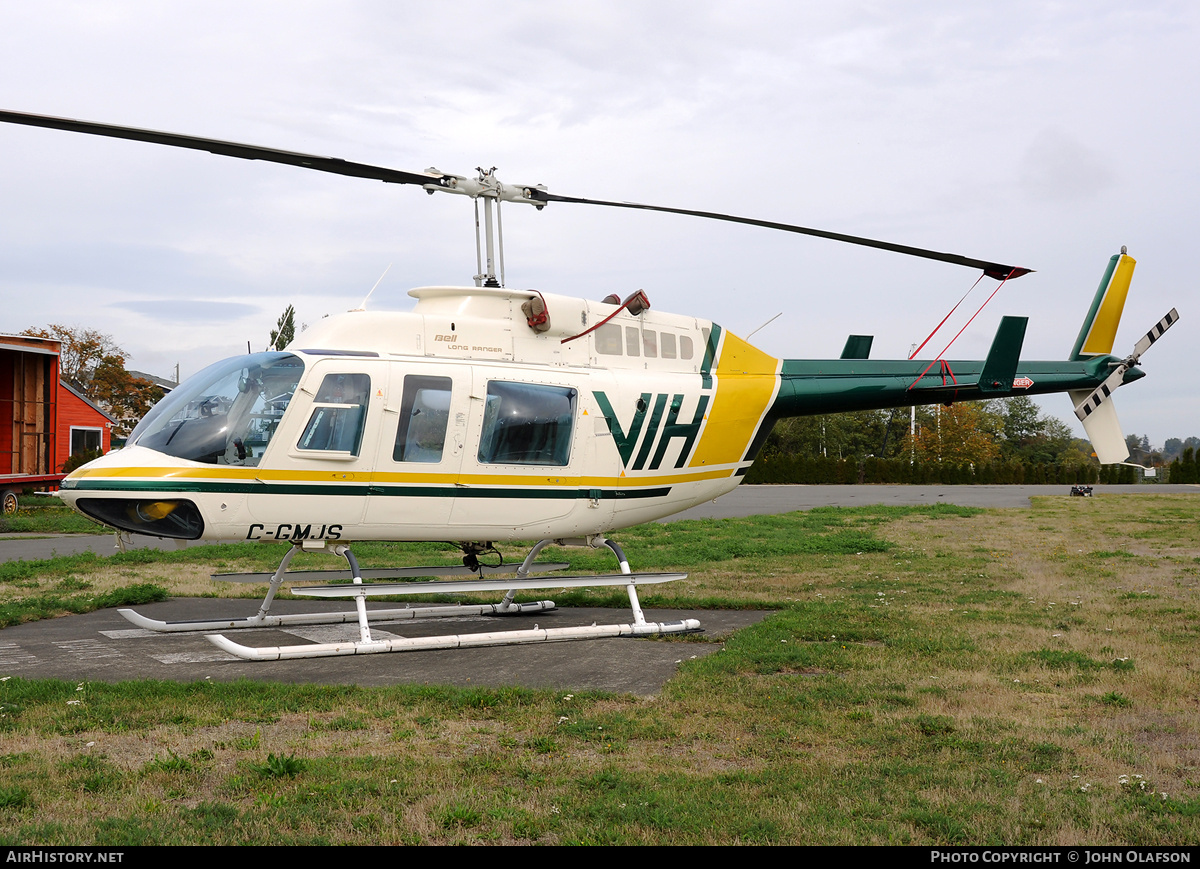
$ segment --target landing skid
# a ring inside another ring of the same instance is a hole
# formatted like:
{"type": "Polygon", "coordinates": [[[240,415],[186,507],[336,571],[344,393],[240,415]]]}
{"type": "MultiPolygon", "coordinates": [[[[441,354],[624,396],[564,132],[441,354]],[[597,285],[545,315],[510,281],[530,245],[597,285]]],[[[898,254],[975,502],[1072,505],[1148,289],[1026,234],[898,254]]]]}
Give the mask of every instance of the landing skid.
{"type": "MultiPolygon", "coordinates": [[[[332,621],[348,622],[356,615],[360,631],[359,641],[350,642],[255,648],[236,643],[219,634],[207,637],[216,647],[247,660],[280,660],[426,650],[466,648],[629,636],[642,636],[699,631],[701,623],[694,619],[663,623],[646,622],[638,599],[636,585],[683,579],[687,574],[632,574],[624,554],[617,543],[597,538],[589,543],[608,547],[619,559],[621,574],[605,576],[568,577],[540,580],[527,578],[535,557],[550,540],[538,542],[518,570],[516,580],[364,585],[356,560],[347,547],[339,548],[350,564],[353,576],[352,584],[295,590],[317,596],[354,596],[356,613],[333,614],[337,619],[326,617],[325,623],[332,621]],[[508,588],[501,603],[479,607],[438,607],[425,610],[441,610],[435,615],[450,614],[509,614],[524,613],[555,608],[551,600],[519,605],[512,600],[518,590],[528,588],[595,586],[625,585],[633,614],[633,623],[494,632],[414,638],[372,639],[369,619],[382,620],[387,612],[409,613],[415,610],[366,611],[365,600],[371,594],[422,593],[432,591],[473,591],[508,588]]],[[[265,606],[267,607],[295,549],[291,550],[275,573],[265,606]]],[[[268,626],[261,620],[250,626],[268,626]]],[[[261,610],[262,620],[269,617],[261,610]]]]}
{"type": "MultiPolygon", "coordinates": [[[[290,581],[326,580],[345,575],[344,571],[298,571],[287,574],[287,567],[302,547],[292,546],[274,573],[216,574],[214,580],[238,582],[269,582],[268,590],[258,612],[250,617],[219,620],[190,620],[166,621],[151,619],[131,609],[117,610],[125,619],[140,628],[157,632],[182,632],[264,628],[294,625],[338,624],[360,621],[360,611],[321,613],[270,614],[272,603],[285,578],[290,581]]],[[[477,572],[462,566],[360,570],[356,560],[347,546],[338,546],[333,550],[347,559],[356,585],[364,578],[393,578],[438,576],[485,575],[489,573],[516,573],[519,577],[565,569],[570,565],[560,562],[532,563],[532,557],[541,549],[539,545],[521,565],[482,566],[477,572]]],[[[515,604],[510,596],[498,604],[421,606],[366,611],[368,620],[386,621],[461,616],[518,615],[548,611],[556,608],[553,600],[515,604]]],[[[365,586],[366,593],[396,595],[449,591],[448,583],[405,583],[387,587],[397,590],[374,591],[383,584],[365,586]]],[[[508,585],[502,580],[488,583],[493,588],[507,589],[508,585]]],[[[352,596],[357,593],[344,586],[334,586],[347,589],[341,596],[352,596]]],[[[293,588],[293,593],[304,594],[309,589],[293,588]]]]}
{"type": "Polygon", "coordinates": [[[295,659],[412,651],[467,648],[630,636],[646,636],[700,631],[699,620],[689,619],[680,622],[598,625],[564,628],[523,630],[417,638],[399,638],[383,641],[361,640],[357,642],[254,648],[238,644],[221,635],[211,635],[207,638],[221,649],[244,659],[257,661],[295,659]]]}

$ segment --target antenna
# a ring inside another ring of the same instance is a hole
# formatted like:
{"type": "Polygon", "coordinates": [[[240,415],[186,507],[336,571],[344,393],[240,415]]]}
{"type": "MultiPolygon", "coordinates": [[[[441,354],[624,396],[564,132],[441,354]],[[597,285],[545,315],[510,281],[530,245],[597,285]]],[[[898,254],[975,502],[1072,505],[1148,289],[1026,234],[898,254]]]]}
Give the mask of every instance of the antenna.
{"type": "Polygon", "coordinates": [[[747,335],[745,340],[747,340],[759,331],[760,331],[775,320],[779,318],[783,312],[781,311],[754,330],[747,335]]]}
{"type": "Polygon", "coordinates": [[[353,312],[360,312],[365,311],[366,305],[370,297],[380,284],[390,269],[393,263],[389,263],[389,264],[363,300],[359,307],[350,310],[353,312]]]}

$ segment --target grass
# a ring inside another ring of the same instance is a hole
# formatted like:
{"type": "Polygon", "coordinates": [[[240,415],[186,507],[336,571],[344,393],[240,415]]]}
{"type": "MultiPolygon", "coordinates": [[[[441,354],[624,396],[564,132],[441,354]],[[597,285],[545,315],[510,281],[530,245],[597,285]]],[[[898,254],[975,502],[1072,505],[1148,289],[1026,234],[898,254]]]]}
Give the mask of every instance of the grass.
{"type": "Polygon", "coordinates": [[[19,499],[20,507],[15,515],[0,515],[0,533],[15,534],[93,534],[106,533],[108,529],[67,507],[58,497],[49,495],[26,495],[19,499]]]}
{"type": "MultiPolygon", "coordinates": [[[[641,598],[646,606],[746,607],[768,605],[774,600],[770,575],[779,559],[795,556],[813,557],[882,552],[892,546],[874,530],[895,515],[926,515],[932,518],[972,515],[972,508],[937,505],[926,507],[823,508],[790,516],[643,525],[620,532],[623,548],[636,555],[637,569],[694,571],[693,579],[660,587],[641,598]],[[733,562],[735,571],[760,576],[733,588],[723,575],[711,583],[699,568],[716,567],[725,572],[733,562]]],[[[141,549],[104,556],[86,553],[37,561],[13,561],[0,564],[0,627],[108,606],[123,606],[163,599],[168,593],[179,596],[212,596],[262,599],[262,585],[212,582],[211,573],[273,572],[289,544],[227,544],[176,550],[141,549]],[[138,601],[139,593],[152,595],[138,601]]],[[[359,543],[353,549],[363,568],[437,564],[461,564],[461,553],[453,544],[359,543]]],[[[571,561],[573,570],[600,573],[614,572],[614,559],[609,551],[547,548],[541,559],[571,561]]],[[[621,589],[608,592],[569,592],[557,598],[561,605],[625,605],[626,597],[621,589]]],[[[345,560],[326,553],[302,553],[291,562],[291,570],[345,569],[345,560]]],[[[446,600],[446,596],[403,597],[403,601],[446,600]]],[[[520,545],[506,546],[511,558],[521,555],[520,545]]]]}
{"type": "MultiPolygon", "coordinates": [[[[644,526],[618,535],[636,569],[686,569],[689,579],[656,588],[651,606],[711,605],[771,608],[773,615],[727,639],[722,652],[684,661],[659,696],[407,685],[379,688],[286,685],[267,682],[102,684],[0,679],[0,841],[8,844],[479,843],[1188,845],[1200,838],[1200,719],[1195,651],[1200,634],[1200,501],[1190,495],[1036,499],[1032,509],[854,508],[754,519],[644,526]]],[[[269,569],[279,552],[266,546],[42,563],[39,571],[2,567],[0,601],[11,602],[75,582],[59,595],[102,595],[112,587],[153,584],[173,594],[197,586],[206,561],[226,570],[269,569]]],[[[427,546],[355,547],[364,566],[454,559],[453,550],[427,546]]],[[[570,549],[564,559],[588,569],[611,571],[611,558],[570,549]]],[[[579,590],[577,603],[605,603],[608,592],[579,590]]]]}

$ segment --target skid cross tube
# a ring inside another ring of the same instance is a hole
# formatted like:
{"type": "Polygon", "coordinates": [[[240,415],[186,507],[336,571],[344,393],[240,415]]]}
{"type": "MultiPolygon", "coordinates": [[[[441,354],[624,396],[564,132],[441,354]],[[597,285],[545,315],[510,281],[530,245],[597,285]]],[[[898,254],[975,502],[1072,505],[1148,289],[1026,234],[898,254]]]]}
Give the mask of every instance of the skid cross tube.
{"type": "MultiPolygon", "coordinates": [[[[324,624],[341,624],[362,620],[357,605],[355,611],[327,613],[303,613],[272,615],[270,611],[277,592],[286,577],[288,565],[302,547],[297,544],[290,547],[275,572],[269,575],[268,590],[258,612],[252,617],[218,620],[192,620],[166,621],[151,619],[131,609],[117,610],[124,618],[139,628],[156,632],[214,631],[324,624]]],[[[555,608],[555,602],[546,600],[517,604],[510,599],[499,604],[463,605],[451,604],[370,610],[365,612],[368,620],[386,621],[473,615],[516,615],[548,611],[555,608]]],[[[333,552],[347,558],[353,575],[361,585],[363,573],[402,576],[440,575],[444,572],[465,573],[465,568],[416,568],[391,571],[361,571],[348,547],[339,544],[333,552]]],[[[538,570],[557,570],[567,567],[562,563],[550,563],[534,566],[531,561],[535,551],[518,568],[528,573],[538,570]]],[[[327,572],[296,571],[289,576],[292,580],[318,578],[327,572]]],[[[259,581],[267,575],[233,574],[228,577],[230,581],[259,581]]],[[[302,593],[303,589],[293,589],[294,593],[302,593]]],[[[220,575],[213,579],[226,579],[220,575]]]]}
{"type": "MultiPolygon", "coordinates": [[[[646,622],[635,588],[638,582],[661,582],[684,578],[686,574],[633,574],[622,550],[614,541],[593,537],[588,544],[608,547],[619,560],[621,574],[613,576],[591,577],[559,577],[554,580],[536,581],[526,578],[535,557],[551,540],[539,541],[518,569],[518,579],[514,581],[500,604],[489,605],[490,612],[498,614],[522,611],[529,605],[513,603],[513,598],[518,588],[553,586],[557,581],[568,586],[625,584],[633,614],[633,623],[543,629],[535,624],[534,629],[421,637],[397,637],[385,640],[372,638],[364,602],[371,588],[363,584],[356,561],[346,547],[344,552],[354,576],[350,585],[305,590],[321,596],[351,596],[355,597],[360,633],[359,641],[255,648],[237,643],[219,634],[207,638],[220,649],[248,661],[280,660],[426,650],[526,644],[611,637],[638,636],[693,632],[701,629],[699,620],[691,619],[662,623],[646,622]]],[[[435,583],[420,583],[418,591],[430,590],[430,586],[459,587],[463,590],[478,590],[479,583],[435,583]]],[[[394,587],[379,589],[379,593],[389,593],[394,587]]],[[[464,608],[454,608],[460,614],[464,608]]]]}

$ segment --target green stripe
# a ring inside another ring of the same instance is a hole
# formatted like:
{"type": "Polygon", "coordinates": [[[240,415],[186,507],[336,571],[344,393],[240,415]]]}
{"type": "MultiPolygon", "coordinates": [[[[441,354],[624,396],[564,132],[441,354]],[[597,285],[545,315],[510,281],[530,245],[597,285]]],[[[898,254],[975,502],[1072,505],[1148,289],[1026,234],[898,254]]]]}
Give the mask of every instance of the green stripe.
{"type": "MultiPolygon", "coordinates": [[[[100,491],[179,492],[240,493],[256,492],[260,493],[267,490],[267,484],[257,481],[248,483],[185,481],[178,480],[160,481],[84,480],[77,481],[69,488],[77,490],[100,491]]],[[[287,486],[288,490],[309,489],[303,486],[287,486]]],[[[357,494],[366,494],[366,487],[354,487],[363,490],[357,494]]],[[[280,487],[280,492],[286,487],[280,487]]],[[[328,491],[326,488],[318,491],[328,491]]]]}
{"type": "Polygon", "coordinates": [[[476,488],[412,486],[277,484],[261,483],[134,481],[103,481],[81,480],[75,488],[79,490],[160,493],[245,493],[279,495],[426,497],[559,500],[568,499],[641,499],[667,496],[672,487],[616,489],[526,488],[476,488]]]}
{"type": "Polygon", "coordinates": [[[707,389],[711,388],[712,384],[711,370],[715,360],[721,332],[721,327],[715,323],[711,323],[709,339],[705,347],[705,352],[701,367],[702,388],[707,389]]]}
{"type": "Polygon", "coordinates": [[[1081,354],[1083,344],[1110,284],[1117,264],[1120,258],[1120,253],[1111,257],[1108,266],[1102,278],[1087,315],[1084,321],[1068,359],[1072,361],[1079,361],[1084,358],[1081,354]]]}

